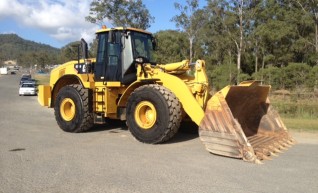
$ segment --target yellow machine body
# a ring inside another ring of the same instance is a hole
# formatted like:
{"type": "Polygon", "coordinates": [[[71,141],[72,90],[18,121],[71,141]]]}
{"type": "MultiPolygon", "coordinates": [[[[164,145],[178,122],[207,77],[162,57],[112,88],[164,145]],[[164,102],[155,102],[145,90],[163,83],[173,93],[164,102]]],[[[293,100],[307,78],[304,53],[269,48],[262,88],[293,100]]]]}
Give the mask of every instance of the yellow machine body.
{"type": "MultiPolygon", "coordinates": [[[[211,97],[209,94],[209,85],[204,60],[199,60],[194,64],[189,64],[188,60],[175,63],[154,65],[147,62],[136,66],[136,80],[128,84],[124,84],[119,81],[97,81],[93,73],[79,73],[78,69],[73,67],[80,63],[89,65],[95,63],[96,59],[83,59],[79,61],[70,61],[52,70],[49,85],[39,85],[38,101],[43,106],[54,107],[58,94],[63,87],[75,84],[82,85],[82,87],[91,91],[93,107],[91,112],[104,118],[126,120],[127,113],[126,108],[129,102],[129,98],[133,92],[145,85],[159,85],[175,95],[181,105],[182,111],[182,119],[188,117],[199,126],[199,135],[207,150],[211,153],[231,157],[240,158],[246,161],[258,163],[272,155],[275,155],[290,146],[294,141],[288,133],[286,128],[279,116],[271,107],[268,97],[270,86],[262,85],[256,81],[243,82],[235,86],[228,86],[224,88],[211,97]],[[188,72],[192,69],[192,74],[188,72]]],[[[137,105],[135,116],[139,124],[145,120],[145,131],[154,125],[156,120],[159,116],[156,108],[150,102],[144,101],[137,105]],[[144,113],[139,119],[138,113],[144,113]]],[[[149,33],[137,29],[129,28],[130,31],[138,31],[146,34],[149,33]]],[[[99,30],[98,33],[103,33],[110,29],[99,30]]],[[[125,28],[116,28],[116,30],[128,30],[125,28]]],[[[93,122],[98,123],[98,118],[93,122]]]]}
{"type": "Polygon", "coordinates": [[[67,85],[74,84],[81,84],[86,88],[94,90],[94,112],[101,112],[105,114],[105,117],[124,120],[123,115],[117,114],[118,107],[125,107],[129,96],[135,89],[147,83],[147,81],[156,82],[156,84],[162,85],[169,89],[177,96],[186,112],[197,125],[199,125],[204,115],[204,106],[208,98],[208,82],[205,70],[205,64],[203,60],[198,60],[196,65],[201,69],[196,70],[194,76],[186,74],[186,71],[190,69],[188,61],[186,60],[181,62],[162,65],[157,65],[156,67],[152,67],[149,65],[144,65],[148,75],[147,79],[142,71],[140,65],[137,69],[137,80],[129,85],[124,85],[119,82],[95,82],[94,79],[93,74],[78,74],[73,66],[78,62],[76,61],[72,61],[62,65],[52,70],[50,78],[50,85],[39,85],[38,101],[43,106],[53,107],[55,98],[60,89],[67,85]],[[183,74],[176,76],[181,71],[183,74]]]}

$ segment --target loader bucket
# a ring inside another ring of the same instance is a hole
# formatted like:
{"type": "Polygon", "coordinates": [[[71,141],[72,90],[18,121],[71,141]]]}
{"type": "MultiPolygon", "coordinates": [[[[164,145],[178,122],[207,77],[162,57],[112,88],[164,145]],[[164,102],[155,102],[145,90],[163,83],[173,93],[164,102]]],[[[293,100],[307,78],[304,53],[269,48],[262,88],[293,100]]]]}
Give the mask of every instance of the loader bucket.
{"type": "Polygon", "coordinates": [[[217,93],[208,101],[204,117],[201,122],[199,128],[199,133],[201,141],[205,144],[207,150],[214,154],[242,159],[249,162],[262,163],[261,160],[271,159],[270,156],[275,156],[295,143],[294,139],[290,136],[278,113],[272,109],[268,97],[270,86],[266,85],[261,85],[256,81],[250,81],[248,82],[243,82],[237,86],[227,86],[217,93]]]}

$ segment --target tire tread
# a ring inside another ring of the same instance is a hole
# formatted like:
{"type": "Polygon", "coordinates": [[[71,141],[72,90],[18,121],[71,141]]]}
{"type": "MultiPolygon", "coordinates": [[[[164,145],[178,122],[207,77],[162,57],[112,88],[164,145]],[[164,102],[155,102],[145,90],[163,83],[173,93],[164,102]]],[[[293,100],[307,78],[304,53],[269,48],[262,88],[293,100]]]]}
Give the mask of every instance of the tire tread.
{"type": "MultiPolygon", "coordinates": [[[[94,123],[93,114],[90,109],[89,90],[82,87],[82,85],[76,84],[72,84],[67,86],[70,87],[76,90],[80,97],[83,105],[83,118],[79,126],[79,127],[73,129],[73,130],[67,132],[69,132],[78,133],[87,131],[88,130],[93,127],[94,123]]],[[[56,120],[59,120],[57,118],[59,115],[59,109],[57,110],[55,110],[55,114],[56,120]]],[[[61,124],[59,121],[57,121],[58,125],[64,130],[63,127],[64,127],[62,122],[61,124]]]]}
{"type": "MultiPolygon", "coordinates": [[[[168,126],[165,131],[161,138],[157,140],[154,144],[161,143],[165,142],[172,138],[178,131],[182,117],[181,114],[181,106],[179,101],[173,93],[167,88],[161,85],[155,84],[148,84],[150,85],[145,85],[138,88],[130,95],[133,95],[144,89],[150,88],[155,90],[159,92],[163,97],[166,101],[169,109],[168,108],[169,114],[169,121],[168,126]]],[[[129,128],[129,125],[127,121],[126,120],[126,124],[129,128]]],[[[130,102],[129,100],[128,103],[130,102]]]]}

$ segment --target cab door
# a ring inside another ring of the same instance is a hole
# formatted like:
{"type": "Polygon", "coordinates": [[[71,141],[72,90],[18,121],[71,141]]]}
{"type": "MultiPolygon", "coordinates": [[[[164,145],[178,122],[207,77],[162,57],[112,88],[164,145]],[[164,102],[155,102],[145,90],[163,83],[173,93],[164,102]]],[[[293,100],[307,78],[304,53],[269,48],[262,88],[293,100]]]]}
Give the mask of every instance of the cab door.
{"type": "Polygon", "coordinates": [[[104,82],[113,81],[120,81],[121,79],[121,49],[120,32],[116,31],[112,31],[114,32],[108,32],[100,34],[98,34],[98,44],[97,57],[95,66],[94,70],[95,76],[95,81],[106,81],[104,82]]]}

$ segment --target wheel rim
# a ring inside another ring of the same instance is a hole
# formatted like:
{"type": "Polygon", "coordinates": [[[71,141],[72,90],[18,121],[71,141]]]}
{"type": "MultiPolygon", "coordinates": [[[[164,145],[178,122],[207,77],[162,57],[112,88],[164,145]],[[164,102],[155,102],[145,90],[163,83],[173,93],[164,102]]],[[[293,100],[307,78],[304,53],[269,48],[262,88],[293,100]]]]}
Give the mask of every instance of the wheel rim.
{"type": "Polygon", "coordinates": [[[144,129],[146,130],[152,128],[155,123],[157,119],[157,114],[156,110],[154,106],[151,102],[146,101],[142,101],[136,106],[135,115],[135,119],[140,128],[144,129]]]}
{"type": "Polygon", "coordinates": [[[72,99],[68,98],[66,98],[61,102],[60,109],[60,113],[62,117],[65,121],[70,121],[74,118],[75,114],[75,104],[72,99]]]}

